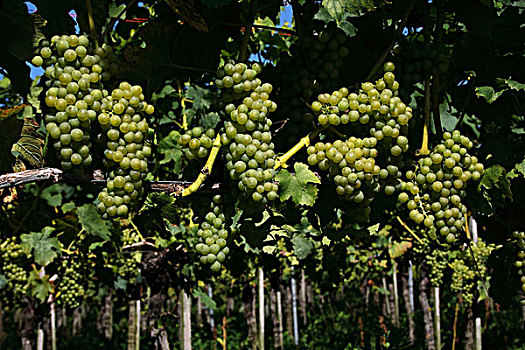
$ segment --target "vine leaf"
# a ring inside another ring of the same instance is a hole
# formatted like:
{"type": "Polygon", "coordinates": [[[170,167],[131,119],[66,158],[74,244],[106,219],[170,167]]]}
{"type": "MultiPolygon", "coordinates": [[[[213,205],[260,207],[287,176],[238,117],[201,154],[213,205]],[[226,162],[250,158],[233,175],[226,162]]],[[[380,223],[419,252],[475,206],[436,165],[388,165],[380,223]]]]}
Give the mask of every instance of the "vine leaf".
{"type": "Polygon", "coordinates": [[[513,89],[517,91],[521,90],[525,90],[525,84],[520,83],[514,80],[508,79],[503,79],[499,78],[498,77],[497,82],[500,83],[507,85],[510,89],[513,89]]]}
{"type": "Polygon", "coordinates": [[[179,173],[182,167],[182,154],[181,147],[177,141],[180,135],[177,131],[173,130],[167,136],[160,140],[158,148],[160,154],[165,156],[159,162],[159,164],[164,164],[168,163],[173,160],[174,161],[173,170],[174,173],[179,173]]]}
{"type": "Polygon", "coordinates": [[[11,107],[13,108],[0,109],[0,173],[2,174],[10,172],[14,163],[14,159],[11,153],[12,146],[19,138],[24,124],[23,120],[13,117],[19,112],[24,109],[25,105],[11,107]]]}
{"type": "Polygon", "coordinates": [[[510,183],[505,170],[501,165],[493,165],[485,170],[480,182],[478,186],[478,190],[483,190],[483,195],[493,208],[504,205],[506,198],[512,199],[512,194],[510,186],[510,183]]]}
{"type": "Polygon", "coordinates": [[[77,208],[76,212],[83,229],[88,233],[99,237],[107,241],[110,239],[110,233],[108,223],[102,219],[93,204],[86,204],[82,206],[77,208]]]}
{"type": "Polygon", "coordinates": [[[0,275],[0,290],[1,290],[8,284],[8,280],[7,279],[4,275],[0,275]]]}
{"type": "Polygon", "coordinates": [[[46,266],[54,260],[58,255],[58,251],[60,250],[60,246],[58,238],[49,236],[55,229],[51,227],[45,227],[42,232],[32,232],[28,234],[21,234],[21,245],[25,254],[33,256],[36,263],[42,266],[46,266]]]}
{"type": "Polygon", "coordinates": [[[49,294],[49,293],[53,292],[53,286],[49,279],[50,279],[49,275],[45,274],[43,268],[37,271],[35,267],[30,273],[28,278],[28,282],[31,287],[31,295],[36,297],[42,302],[44,302],[49,294]]]}
{"type": "Polygon", "coordinates": [[[327,11],[330,16],[335,19],[337,23],[339,23],[345,14],[345,5],[343,0],[322,0],[322,4],[327,11]]]}
{"type": "MultiPolygon", "coordinates": [[[[32,118],[26,117],[28,118],[24,118],[24,124],[22,130],[20,139],[12,146],[12,154],[19,158],[16,160],[22,160],[28,163],[33,168],[42,168],[44,163],[43,150],[44,139],[37,131],[39,124],[32,118]]],[[[25,170],[27,169],[24,163],[20,169],[14,169],[18,171],[25,170]]]]}
{"type": "Polygon", "coordinates": [[[311,241],[301,236],[296,236],[291,239],[292,244],[293,242],[293,246],[294,252],[296,257],[301,260],[307,257],[311,252],[313,248],[313,245],[311,241]]]}
{"type": "Polygon", "coordinates": [[[390,257],[394,259],[400,257],[406,253],[413,245],[412,242],[408,241],[404,241],[402,242],[396,243],[391,247],[389,249],[389,253],[390,257]]]}
{"type": "Polygon", "coordinates": [[[126,290],[127,284],[128,283],[126,279],[125,279],[120,276],[119,275],[116,281],[114,281],[114,288],[118,290],[118,289],[125,290],[126,290]]]}
{"type": "Polygon", "coordinates": [[[481,97],[483,97],[489,104],[493,103],[496,99],[500,97],[501,95],[505,90],[502,90],[498,92],[495,91],[493,87],[489,86],[483,86],[479,87],[476,87],[476,96],[481,97]]]}
{"type": "Polygon", "coordinates": [[[524,159],[520,162],[516,163],[515,167],[508,173],[507,177],[511,179],[513,179],[521,175],[521,176],[525,176],[525,159],[524,159]]]}
{"type": "Polygon", "coordinates": [[[380,225],[379,223],[376,224],[371,226],[367,228],[369,233],[371,236],[378,235],[379,231],[380,225]]]}
{"type": "Polygon", "coordinates": [[[216,309],[216,302],[205,293],[199,288],[195,288],[193,291],[193,296],[196,297],[200,297],[201,302],[207,307],[212,310],[216,309]]]}
{"type": "Polygon", "coordinates": [[[313,184],[320,184],[321,182],[310,169],[309,171],[307,164],[302,163],[294,163],[295,175],[290,174],[286,169],[283,169],[277,174],[275,179],[279,182],[280,190],[280,201],[286,201],[291,197],[296,204],[302,205],[313,206],[317,197],[318,188],[313,184]]]}

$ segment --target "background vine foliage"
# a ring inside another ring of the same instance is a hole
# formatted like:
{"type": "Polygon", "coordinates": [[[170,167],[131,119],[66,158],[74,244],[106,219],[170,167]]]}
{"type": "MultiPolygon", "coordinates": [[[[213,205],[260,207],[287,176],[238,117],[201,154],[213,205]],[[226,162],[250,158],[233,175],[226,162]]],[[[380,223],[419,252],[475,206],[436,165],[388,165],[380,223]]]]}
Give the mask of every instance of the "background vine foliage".
{"type": "Polygon", "coordinates": [[[326,0],[322,1],[234,0],[71,0],[0,1],[0,256],[0,349],[128,348],[261,349],[453,348],[524,348],[525,282],[525,207],[524,68],[525,18],[523,1],[489,0],[326,0]]]}

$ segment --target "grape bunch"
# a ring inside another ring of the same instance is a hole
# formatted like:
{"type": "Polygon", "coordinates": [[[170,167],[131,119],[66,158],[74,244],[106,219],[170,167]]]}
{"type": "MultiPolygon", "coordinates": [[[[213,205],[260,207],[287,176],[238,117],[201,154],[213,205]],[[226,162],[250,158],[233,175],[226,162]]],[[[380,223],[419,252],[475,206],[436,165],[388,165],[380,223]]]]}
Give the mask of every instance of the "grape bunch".
{"type": "Polygon", "coordinates": [[[486,244],[480,237],[476,243],[469,242],[470,248],[466,247],[466,249],[462,250],[457,258],[451,264],[453,269],[451,289],[456,292],[461,292],[466,304],[471,305],[473,300],[474,290],[477,284],[476,281],[476,277],[480,278],[483,282],[486,277],[486,263],[491,253],[496,247],[492,244],[486,244]]]}
{"type": "Polygon", "coordinates": [[[430,266],[430,270],[429,274],[430,280],[433,286],[441,286],[444,273],[444,271],[447,267],[448,252],[441,249],[434,248],[432,251],[426,254],[425,258],[427,266],[430,266]]]}
{"type": "Polygon", "coordinates": [[[216,133],[214,129],[204,130],[202,127],[198,126],[191,129],[186,130],[184,134],[179,137],[177,141],[179,145],[183,146],[182,152],[185,157],[189,160],[206,158],[209,154],[209,150],[212,148],[216,133]]]}
{"type": "MultiPolygon", "coordinates": [[[[516,260],[514,264],[517,269],[518,274],[520,277],[520,281],[522,285],[522,290],[525,294],[525,232],[519,231],[514,231],[511,236],[514,238],[513,243],[517,249],[517,256],[516,260]]],[[[525,305],[525,299],[522,299],[521,303],[525,305]]]]}
{"type": "Polygon", "coordinates": [[[73,309],[79,306],[85,295],[85,289],[82,283],[83,277],[79,271],[82,271],[83,266],[81,262],[72,255],[70,255],[70,260],[63,260],[59,269],[59,275],[62,277],[57,287],[58,292],[60,295],[58,299],[62,305],[67,308],[73,309]]]}
{"type": "Polygon", "coordinates": [[[92,128],[92,123],[103,108],[102,99],[105,92],[102,81],[108,81],[112,76],[110,71],[114,70],[114,63],[115,55],[110,46],[104,45],[95,49],[91,45],[87,36],[66,35],[52,37],[51,41],[41,40],[39,44],[38,53],[31,61],[36,66],[41,66],[45,68],[44,77],[46,89],[44,102],[48,109],[45,116],[46,129],[53,140],[53,145],[61,162],[62,169],[67,170],[74,168],[82,170],[84,166],[89,166],[92,162],[90,133],[92,128]]]}
{"type": "Polygon", "coordinates": [[[330,94],[319,94],[317,101],[312,103],[312,109],[318,116],[319,124],[326,127],[331,126],[348,125],[353,135],[375,138],[377,143],[378,163],[389,165],[380,172],[380,181],[385,193],[391,195],[400,187],[398,179],[401,175],[399,169],[404,163],[402,155],[408,150],[408,123],[412,116],[412,109],[404,103],[397,95],[399,84],[395,79],[394,70],[396,66],[389,62],[384,65],[384,75],[374,83],[368,82],[363,83],[358,93],[349,93],[348,88],[342,88],[330,94]]]}
{"type": "Polygon", "coordinates": [[[317,165],[321,170],[328,171],[329,177],[336,185],[336,193],[347,201],[355,203],[360,205],[362,212],[366,218],[370,211],[370,205],[380,188],[378,181],[379,174],[381,169],[375,162],[378,153],[375,147],[377,143],[376,139],[371,137],[362,139],[354,137],[350,137],[347,141],[336,140],[333,144],[329,142],[325,143],[319,142],[307,148],[308,160],[309,165],[317,165]]]}
{"type": "Polygon", "coordinates": [[[103,112],[98,115],[98,121],[103,132],[98,139],[106,141],[104,165],[108,168],[112,169],[107,176],[106,188],[98,194],[99,203],[97,208],[104,218],[111,217],[125,217],[128,213],[128,205],[136,205],[143,194],[144,190],[142,183],[148,172],[147,157],[151,155],[152,150],[147,141],[149,127],[144,114],[151,114],[155,111],[153,106],[144,101],[144,97],[141,86],[137,85],[133,86],[126,82],[121,82],[118,88],[113,91],[102,99],[104,107],[103,112]]]}
{"type": "Polygon", "coordinates": [[[474,295],[473,291],[475,284],[474,285],[475,275],[475,271],[469,268],[470,267],[464,263],[466,262],[462,259],[455,259],[451,264],[453,272],[452,275],[451,289],[453,292],[460,293],[466,305],[471,305],[473,300],[474,295]]]}
{"type": "MultiPolygon", "coordinates": [[[[121,277],[133,285],[136,281],[137,277],[139,273],[139,264],[141,256],[141,252],[136,251],[132,251],[126,252],[120,251],[115,257],[115,261],[113,262],[117,275],[121,277]]],[[[135,231],[127,230],[122,231],[122,243],[123,247],[135,243],[140,242],[140,237],[135,231]]]]}
{"type": "Polygon", "coordinates": [[[274,120],[286,120],[286,124],[278,135],[279,141],[283,142],[285,146],[295,143],[299,135],[303,135],[312,129],[312,124],[314,117],[310,110],[306,107],[304,101],[308,101],[322,91],[331,90],[339,84],[340,72],[343,66],[343,61],[350,51],[346,46],[347,36],[333,25],[305,36],[290,48],[290,54],[283,53],[276,67],[275,85],[280,87],[277,93],[277,101],[280,107],[279,111],[275,116],[274,120]]]}
{"type": "Polygon", "coordinates": [[[435,227],[440,236],[444,238],[447,243],[452,244],[464,226],[466,221],[464,216],[468,209],[461,203],[466,194],[465,190],[469,180],[477,181],[481,178],[484,168],[475,156],[471,156],[468,152],[473,146],[472,142],[465,136],[461,135],[457,129],[453,133],[445,132],[441,143],[435,147],[429,155],[419,160],[415,171],[410,170],[406,174],[408,181],[401,184],[402,190],[398,197],[398,201],[405,204],[409,211],[409,218],[418,224],[422,223],[427,227],[435,227]]]}
{"type": "Polygon", "coordinates": [[[256,76],[262,69],[258,63],[254,63],[250,69],[245,63],[228,63],[218,71],[217,87],[222,86],[221,97],[225,102],[230,101],[224,108],[227,120],[224,124],[224,131],[228,145],[225,149],[226,168],[229,173],[231,179],[237,181],[237,187],[248,201],[243,204],[247,204],[255,202],[264,204],[277,198],[278,185],[272,181],[276,173],[274,168],[276,156],[270,128],[272,121],[267,117],[269,113],[275,111],[277,107],[276,103],[270,100],[269,96],[272,91],[272,85],[268,83],[263,83],[256,76]]]}
{"type": "Polygon", "coordinates": [[[445,48],[427,48],[423,42],[402,41],[394,50],[400,66],[399,77],[400,82],[408,85],[423,81],[431,75],[437,73],[443,73],[447,72],[449,64],[448,60],[448,56],[445,48]]]}
{"type": "Polygon", "coordinates": [[[16,242],[16,237],[8,237],[0,246],[0,274],[6,278],[6,284],[2,289],[3,304],[16,304],[23,299],[24,295],[28,294],[28,274],[21,264],[27,259],[20,244],[16,242]],[[7,292],[9,294],[3,294],[7,292]]]}
{"type": "Polygon", "coordinates": [[[229,248],[226,246],[228,234],[228,217],[225,215],[223,205],[223,198],[219,195],[215,195],[212,199],[208,213],[205,214],[204,220],[199,226],[197,233],[199,241],[196,246],[196,250],[201,256],[200,261],[204,264],[211,264],[210,269],[214,272],[220,271],[222,264],[229,252],[229,248]]]}

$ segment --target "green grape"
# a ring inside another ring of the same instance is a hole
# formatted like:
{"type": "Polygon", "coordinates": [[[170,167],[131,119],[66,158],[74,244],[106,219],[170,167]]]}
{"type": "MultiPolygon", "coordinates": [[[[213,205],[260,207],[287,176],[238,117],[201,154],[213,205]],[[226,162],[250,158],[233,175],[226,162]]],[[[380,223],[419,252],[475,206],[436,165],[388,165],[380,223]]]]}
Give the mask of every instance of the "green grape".
{"type": "Polygon", "coordinates": [[[398,197],[400,203],[406,203],[409,210],[415,209],[415,202],[409,198],[421,200],[420,207],[425,209],[426,218],[422,221],[420,216],[413,215],[409,217],[417,223],[423,222],[426,227],[433,227],[441,234],[437,238],[445,243],[452,244],[456,241],[466,222],[464,215],[467,210],[462,201],[466,193],[464,189],[470,180],[478,180],[469,175],[469,168],[474,167],[473,162],[479,165],[480,177],[483,171],[483,164],[477,163],[477,159],[469,154],[467,148],[461,153],[453,153],[447,154],[451,149],[460,150],[465,143],[470,148],[470,140],[456,130],[451,133],[446,132],[440,144],[436,145],[429,155],[419,160],[417,170],[407,172],[406,178],[412,181],[402,183],[405,192],[403,196],[398,197]],[[431,219],[431,213],[435,213],[436,220],[431,219]]]}
{"type": "MultiPolygon", "coordinates": [[[[225,137],[228,147],[224,147],[227,163],[226,167],[230,173],[230,178],[236,182],[237,188],[241,190],[244,199],[243,206],[253,204],[252,209],[258,208],[262,209],[261,205],[276,199],[275,194],[268,195],[273,191],[278,190],[278,185],[273,183],[273,178],[275,174],[274,166],[276,161],[272,136],[269,131],[271,124],[268,114],[276,110],[276,104],[269,99],[273,88],[270,83],[262,83],[257,76],[261,68],[255,64],[251,65],[227,63],[229,69],[219,69],[216,83],[222,82],[221,97],[229,94],[231,90],[235,90],[235,86],[231,89],[229,88],[227,71],[231,72],[231,66],[235,67],[230,79],[235,83],[247,85],[235,100],[230,100],[225,105],[224,112],[229,120],[224,123],[225,137]],[[266,173],[270,177],[254,177],[251,172],[261,174],[266,173]],[[277,186],[275,190],[273,185],[277,186]]],[[[191,131],[193,138],[188,140],[188,136],[180,140],[180,144],[188,142],[190,148],[196,146],[198,136],[199,144],[209,146],[213,135],[208,136],[208,141],[195,132],[195,128],[191,131]]]]}
{"type": "Polygon", "coordinates": [[[104,197],[104,206],[97,207],[102,214],[103,218],[114,217],[126,217],[131,209],[139,204],[143,191],[141,179],[145,178],[148,172],[147,156],[151,155],[151,149],[148,145],[147,134],[149,127],[144,115],[147,111],[129,111],[133,116],[127,113],[125,105],[129,105],[132,99],[137,99],[141,105],[147,106],[143,94],[135,95],[143,89],[139,86],[133,86],[126,82],[121,82],[118,88],[113,90],[110,94],[103,91],[101,100],[106,106],[98,116],[99,123],[107,129],[99,138],[106,139],[106,145],[105,156],[112,162],[107,165],[110,169],[107,180],[106,187],[103,191],[109,194],[109,198],[126,196],[127,200],[113,202],[104,197]]]}
{"type": "Polygon", "coordinates": [[[211,199],[208,211],[204,216],[204,220],[199,226],[197,233],[199,240],[195,247],[197,253],[201,254],[201,258],[200,261],[205,264],[211,264],[210,269],[214,272],[218,272],[228,252],[227,248],[228,226],[230,219],[224,214],[223,197],[220,195],[214,195],[211,199]],[[212,235],[212,230],[217,230],[214,232],[219,232],[219,235],[212,235]]]}

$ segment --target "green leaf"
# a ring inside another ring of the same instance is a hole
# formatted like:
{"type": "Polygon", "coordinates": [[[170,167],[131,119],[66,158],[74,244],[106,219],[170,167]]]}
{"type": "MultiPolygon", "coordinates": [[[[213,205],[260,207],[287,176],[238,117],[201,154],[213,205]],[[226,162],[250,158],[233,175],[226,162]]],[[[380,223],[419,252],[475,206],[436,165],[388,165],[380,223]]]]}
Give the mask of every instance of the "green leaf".
{"type": "Polygon", "coordinates": [[[277,247],[276,247],[272,245],[273,246],[264,246],[262,249],[263,252],[267,254],[273,255],[273,254],[277,249],[277,247]]]}
{"type": "Polygon", "coordinates": [[[49,280],[49,275],[46,275],[43,269],[39,270],[33,269],[30,273],[28,278],[28,282],[30,286],[31,295],[37,297],[42,303],[46,300],[49,294],[53,292],[53,286],[49,280]]]}
{"type": "Polygon", "coordinates": [[[210,107],[213,97],[210,89],[205,89],[199,86],[191,85],[186,91],[185,97],[193,101],[192,105],[192,109],[203,110],[210,107]]]}
{"type": "Polygon", "coordinates": [[[327,11],[330,16],[335,19],[338,24],[343,17],[345,13],[345,5],[343,0],[322,0],[322,4],[327,11]]]}
{"type": "Polygon", "coordinates": [[[82,206],[77,208],[76,212],[83,229],[88,233],[101,238],[105,240],[110,240],[110,235],[109,226],[108,222],[102,219],[93,204],[86,204],[82,206]]]}
{"type": "Polygon", "coordinates": [[[500,97],[504,90],[497,92],[495,92],[494,88],[490,86],[484,86],[480,87],[476,87],[476,95],[479,97],[483,97],[488,103],[492,103],[499,97],[500,97]]]}
{"type": "Polygon", "coordinates": [[[313,248],[313,243],[309,240],[303,237],[299,236],[294,236],[291,241],[293,245],[294,252],[298,259],[302,260],[303,259],[307,257],[311,252],[313,248]]]}
{"type": "Polygon", "coordinates": [[[356,35],[358,30],[357,29],[353,24],[347,21],[341,21],[338,25],[339,28],[345,32],[345,33],[348,37],[352,37],[356,35]]]}
{"type": "Polygon", "coordinates": [[[12,171],[12,166],[14,163],[14,158],[11,153],[12,145],[19,139],[23,126],[24,122],[16,118],[8,118],[10,115],[10,111],[16,110],[13,108],[11,109],[2,109],[0,116],[0,173],[2,174],[7,173],[12,171]]]}
{"type": "Polygon", "coordinates": [[[324,22],[327,23],[334,20],[333,19],[332,17],[329,13],[325,7],[320,7],[318,11],[315,15],[314,18],[315,20],[319,20],[324,22]]]}
{"type": "Polygon", "coordinates": [[[63,213],[65,213],[74,210],[76,208],[76,204],[75,203],[71,201],[71,202],[66,203],[61,206],[61,209],[63,213]]]}
{"type": "Polygon", "coordinates": [[[520,173],[524,176],[525,176],[525,158],[521,163],[517,163],[515,167],[516,171],[518,171],[520,173]]]}
{"type": "Polygon", "coordinates": [[[118,276],[117,281],[114,281],[114,288],[118,290],[118,289],[125,290],[126,290],[127,284],[129,282],[120,276],[118,276]]]}
{"type": "Polygon", "coordinates": [[[109,16],[112,17],[116,17],[120,14],[122,13],[122,15],[118,18],[122,19],[125,19],[125,12],[122,11],[125,9],[126,5],[124,4],[117,5],[111,2],[109,8],[109,16]]]}
{"type": "Polygon", "coordinates": [[[440,105],[440,117],[443,128],[448,131],[451,132],[456,128],[456,125],[458,121],[458,118],[454,115],[452,114],[456,112],[455,108],[452,108],[451,112],[450,110],[449,112],[449,107],[447,102],[446,101],[440,105]]]}
{"type": "Polygon", "coordinates": [[[376,224],[367,228],[369,232],[369,233],[371,236],[376,235],[378,234],[380,225],[379,223],[376,224]]]}
{"type": "Polygon", "coordinates": [[[171,131],[169,135],[164,138],[160,140],[158,150],[160,154],[164,155],[164,158],[160,160],[159,164],[164,164],[168,163],[173,160],[174,162],[173,172],[178,174],[180,172],[182,165],[182,155],[181,146],[177,144],[177,140],[181,135],[176,131],[171,131]]]}
{"type": "Polygon", "coordinates": [[[321,182],[310,169],[309,170],[307,165],[302,163],[294,163],[295,174],[293,175],[285,169],[283,169],[277,174],[275,179],[279,182],[280,190],[280,200],[284,202],[290,198],[297,204],[302,205],[313,206],[317,197],[318,188],[313,184],[320,184],[321,182]]]}
{"type": "Polygon", "coordinates": [[[203,302],[205,306],[212,310],[214,310],[216,307],[216,302],[205,293],[199,288],[195,288],[193,291],[193,296],[196,297],[200,297],[201,301],[202,302],[203,302]]]}
{"type": "Polygon", "coordinates": [[[156,102],[159,98],[160,99],[164,98],[172,94],[177,91],[174,87],[168,84],[166,85],[165,85],[159,93],[154,93],[151,99],[152,102],[156,102]]]}
{"type": "Polygon", "coordinates": [[[495,184],[502,178],[504,173],[505,173],[505,169],[502,166],[498,165],[494,165],[485,170],[482,178],[481,179],[479,186],[478,184],[478,189],[482,189],[480,188],[484,187],[487,189],[492,189],[495,184]]]}
{"type": "Polygon", "coordinates": [[[29,234],[21,234],[21,245],[24,252],[28,255],[33,254],[35,262],[42,266],[46,266],[54,260],[59,255],[56,253],[60,251],[60,246],[58,238],[49,236],[55,229],[51,227],[45,227],[42,232],[32,232],[29,234]]]}
{"type": "Polygon", "coordinates": [[[484,174],[477,189],[483,191],[483,197],[488,201],[492,208],[500,207],[505,205],[505,199],[507,198],[512,199],[512,194],[509,180],[505,169],[499,165],[494,165],[484,170],[484,174]]]}
{"type": "Polygon", "coordinates": [[[514,80],[508,79],[503,79],[499,78],[498,77],[497,82],[500,83],[507,85],[510,88],[517,91],[521,90],[525,90],[525,84],[522,84],[514,80]]]}
{"type": "Polygon", "coordinates": [[[1,290],[7,285],[8,281],[4,275],[0,275],[0,290],[1,290]]]}
{"type": "Polygon", "coordinates": [[[9,88],[11,84],[11,80],[6,76],[4,76],[0,82],[0,89],[5,89],[9,88]]]}

